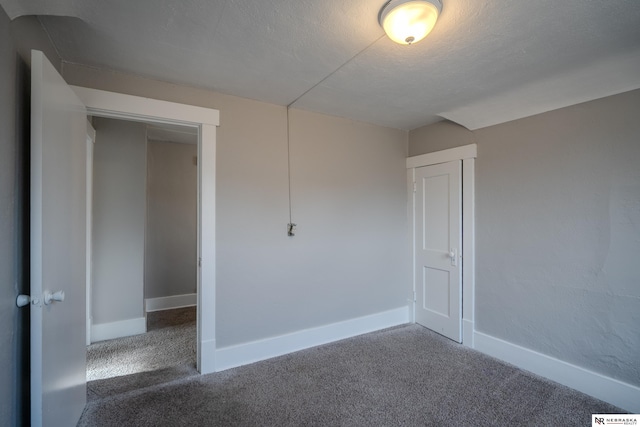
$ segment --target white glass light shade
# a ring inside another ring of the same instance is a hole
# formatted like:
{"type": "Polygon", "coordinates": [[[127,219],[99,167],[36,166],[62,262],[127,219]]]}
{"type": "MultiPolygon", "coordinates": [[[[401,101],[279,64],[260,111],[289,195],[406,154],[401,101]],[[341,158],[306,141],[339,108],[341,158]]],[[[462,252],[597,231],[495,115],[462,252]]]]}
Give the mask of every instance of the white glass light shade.
{"type": "Polygon", "coordinates": [[[392,0],[383,7],[380,13],[379,20],[380,24],[391,39],[397,43],[406,45],[415,43],[421,40],[428,35],[435,25],[437,19],[442,7],[439,0],[392,0]]]}

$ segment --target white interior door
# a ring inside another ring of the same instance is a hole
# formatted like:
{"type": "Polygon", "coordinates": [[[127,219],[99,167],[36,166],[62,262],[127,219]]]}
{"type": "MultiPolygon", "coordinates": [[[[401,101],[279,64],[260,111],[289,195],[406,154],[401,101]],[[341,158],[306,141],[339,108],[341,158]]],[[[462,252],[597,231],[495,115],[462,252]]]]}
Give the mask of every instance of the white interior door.
{"type": "Polygon", "coordinates": [[[447,162],[415,169],[415,278],[416,305],[415,310],[416,322],[457,342],[462,342],[461,328],[462,320],[462,300],[461,221],[462,214],[461,197],[461,161],[447,162]]]}
{"type": "Polygon", "coordinates": [[[84,106],[40,51],[32,51],[31,126],[31,332],[31,421],[33,426],[75,426],[86,404],[85,292],[86,174],[86,112],[84,106]]]}

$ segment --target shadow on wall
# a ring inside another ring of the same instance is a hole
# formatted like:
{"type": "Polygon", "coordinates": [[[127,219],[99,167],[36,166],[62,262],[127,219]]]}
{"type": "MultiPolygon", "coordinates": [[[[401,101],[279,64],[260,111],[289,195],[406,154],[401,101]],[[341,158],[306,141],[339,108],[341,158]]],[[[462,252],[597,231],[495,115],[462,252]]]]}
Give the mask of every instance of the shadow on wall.
{"type": "Polygon", "coordinates": [[[416,129],[410,132],[409,140],[409,156],[414,156],[443,150],[476,143],[476,138],[473,132],[462,126],[454,122],[447,120],[416,129]]]}
{"type": "MultiPolygon", "coordinates": [[[[30,294],[30,146],[30,70],[26,63],[16,53],[16,77],[15,86],[16,90],[15,117],[15,173],[16,177],[15,186],[15,213],[16,223],[15,242],[16,294],[30,294]]],[[[30,425],[30,311],[28,306],[17,310],[15,329],[16,333],[16,355],[15,383],[16,391],[15,395],[17,410],[16,425],[30,425]]]]}

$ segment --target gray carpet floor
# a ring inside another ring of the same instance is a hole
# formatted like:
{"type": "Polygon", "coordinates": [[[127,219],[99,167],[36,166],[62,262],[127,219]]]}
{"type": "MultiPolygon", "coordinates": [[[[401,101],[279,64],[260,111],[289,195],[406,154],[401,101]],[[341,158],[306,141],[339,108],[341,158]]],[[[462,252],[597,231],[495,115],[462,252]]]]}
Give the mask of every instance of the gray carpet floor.
{"type": "Polygon", "coordinates": [[[213,374],[201,376],[188,366],[176,367],[90,383],[89,401],[78,426],[523,426],[591,426],[591,413],[623,413],[620,409],[457,344],[418,325],[405,325],[313,348],[261,362],[213,374]]]}
{"type": "Polygon", "coordinates": [[[162,370],[178,366],[189,366],[195,369],[196,359],[196,310],[194,306],[185,308],[147,313],[147,333],[138,335],[94,343],[87,347],[87,380],[91,381],[145,372],[162,370]]]}

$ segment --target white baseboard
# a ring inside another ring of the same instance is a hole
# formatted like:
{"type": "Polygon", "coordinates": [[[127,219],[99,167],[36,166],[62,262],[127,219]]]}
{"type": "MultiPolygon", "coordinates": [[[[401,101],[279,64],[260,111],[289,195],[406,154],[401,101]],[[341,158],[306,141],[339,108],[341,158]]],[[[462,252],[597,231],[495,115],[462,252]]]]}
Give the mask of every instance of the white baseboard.
{"type": "Polygon", "coordinates": [[[477,350],[554,381],[617,406],[632,413],[640,413],[640,388],[588,370],[500,339],[475,331],[474,336],[474,343],[477,350]]]}
{"type": "Polygon", "coordinates": [[[131,319],[121,321],[92,325],[91,330],[91,343],[95,342],[129,336],[141,334],[146,332],[146,321],[144,317],[131,319]]]}
{"type": "Polygon", "coordinates": [[[150,312],[171,309],[195,306],[197,305],[197,293],[188,294],[164,297],[152,298],[145,299],[145,308],[146,312],[150,312]]]}
{"type": "Polygon", "coordinates": [[[332,324],[309,329],[275,337],[219,349],[215,353],[216,370],[220,371],[282,355],[312,347],[391,327],[404,324],[409,322],[409,311],[407,306],[400,308],[332,324]]]}

